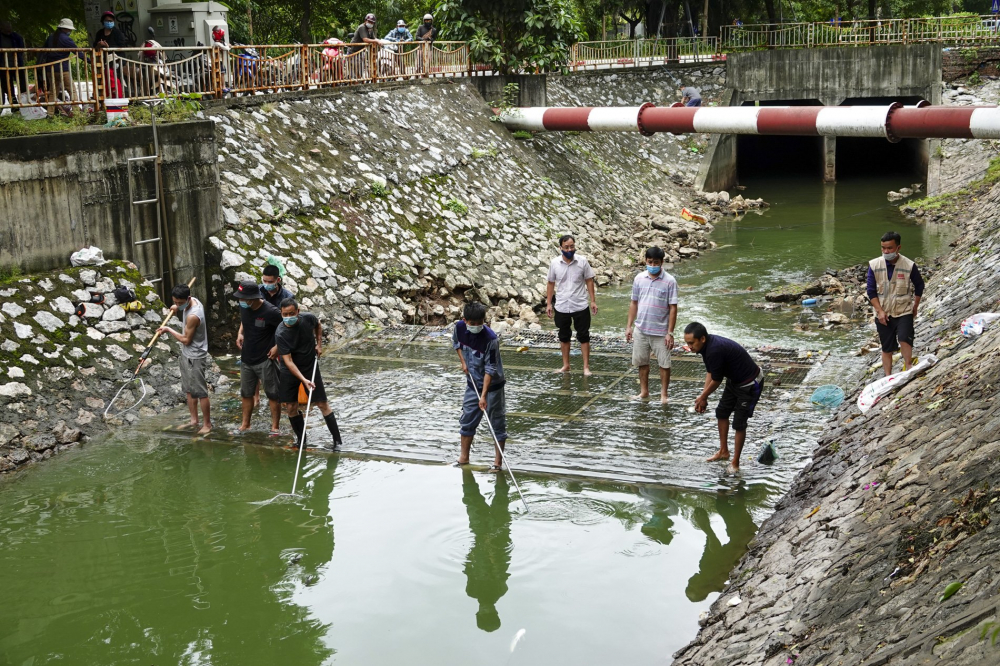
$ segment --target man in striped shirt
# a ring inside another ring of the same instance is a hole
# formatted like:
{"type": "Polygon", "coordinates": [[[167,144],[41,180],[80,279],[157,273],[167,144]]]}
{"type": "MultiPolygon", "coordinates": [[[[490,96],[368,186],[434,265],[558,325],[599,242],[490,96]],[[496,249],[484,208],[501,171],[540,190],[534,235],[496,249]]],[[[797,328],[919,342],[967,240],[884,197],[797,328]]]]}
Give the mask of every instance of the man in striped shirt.
{"type": "Polygon", "coordinates": [[[626,340],[633,343],[633,365],[639,368],[640,388],[638,399],[649,399],[649,377],[651,356],[655,354],[659,368],[661,381],[661,404],[667,404],[670,375],[670,352],[674,345],[674,329],[677,315],[678,289],[676,280],[662,269],[665,253],[661,248],[655,246],[647,249],[645,253],[646,270],[635,277],[633,287],[626,332],[626,340]]]}

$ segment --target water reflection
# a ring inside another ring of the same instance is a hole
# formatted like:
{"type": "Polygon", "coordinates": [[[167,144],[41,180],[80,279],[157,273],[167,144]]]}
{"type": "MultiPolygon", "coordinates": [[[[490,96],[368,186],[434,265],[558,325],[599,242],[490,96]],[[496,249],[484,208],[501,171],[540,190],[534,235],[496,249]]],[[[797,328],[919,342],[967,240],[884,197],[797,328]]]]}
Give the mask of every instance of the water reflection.
{"type": "Polygon", "coordinates": [[[741,490],[733,494],[720,493],[715,496],[714,510],[724,521],[728,542],[723,545],[712,527],[709,513],[706,508],[699,506],[694,509],[691,519],[693,525],[707,535],[705,549],[699,563],[699,571],[691,577],[685,591],[687,598],[695,602],[704,600],[710,593],[722,590],[730,572],[745,552],[749,543],[756,533],[757,527],[748,509],[746,494],[741,490]]]}
{"type": "Polygon", "coordinates": [[[470,468],[463,468],[463,502],[466,508],[473,537],[473,544],[467,557],[464,570],[467,577],[466,594],[480,603],[475,617],[477,625],[482,631],[493,632],[500,628],[501,621],[495,605],[508,590],[507,583],[511,558],[512,543],[510,534],[511,514],[509,509],[510,499],[510,490],[506,476],[497,474],[492,503],[487,503],[470,468]]]}

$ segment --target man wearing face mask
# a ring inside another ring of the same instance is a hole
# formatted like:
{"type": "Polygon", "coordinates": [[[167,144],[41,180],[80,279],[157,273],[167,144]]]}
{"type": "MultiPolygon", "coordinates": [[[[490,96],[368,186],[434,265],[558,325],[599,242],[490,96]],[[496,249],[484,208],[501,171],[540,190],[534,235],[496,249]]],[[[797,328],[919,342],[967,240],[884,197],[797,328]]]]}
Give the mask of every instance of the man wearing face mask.
{"type": "Polygon", "coordinates": [[[282,302],[286,299],[295,297],[288,289],[284,288],[279,267],[272,264],[266,264],[263,270],[262,283],[260,286],[263,292],[265,301],[277,308],[280,308],[282,302]]]}
{"type": "Polygon", "coordinates": [[[426,14],[423,18],[423,23],[418,29],[416,35],[416,39],[420,41],[432,42],[437,38],[438,29],[433,24],[433,18],[431,14],[426,14]]]}
{"type": "Polygon", "coordinates": [[[209,361],[206,318],[203,304],[191,295],[190,288],[186,285],[181,284],[174,286],[171,294],[173,302],[171,311],[176,313],[184,327],[182,333],[166,326],[157,329],[157,333],[167,333],[181,343],[180,370],[182,390],[186,395],[190,416],[189,428],[198,428],[200,424],[198,409],[200,405],[204,420],[204,426],[199,429],[197,434],[202,435],[208,434],[212,429],[206,374],[209,361]]]}
{"type": "Polygon", "coordinates": [[[414,41],[413,37],[409,30],[406,27],[405,21],[399,20],[395,29],[389,32],[384,39],[391,42],[410,42],[414,41]]]}
{"type": "Polygon", "coordinates": [[[667,404],[671,369],[670,353],[674,346],[674,329],[677,315],[678,289],[676,280],[662,269],[665,252],[660,248],[655,246],[647,249],[645,253],[646,270],[636,276],[634,280],[626,331],[626,341],[633,342],[633,365],[639,369],[640,392],[636,399],[649,399],[649,383],[650,359],[655,354],[658,363],[661,381],[661,404],[667,404]]]}
{"type": "Polygon", "coordinates": [[[240,379],[240,392],[242,412],[241,425],[232,434],[242,434],[250,429],[255,395],[259,389],[259,384],[263,384],[270,408],[271,420],[270,436],[279,435],[281,408],[279,397],[277,363],[278,351],[275,342],[275,333],[282,320],[280,310],[266,302],[258,285],[252,281],[241,283],[232,296],[239,301],[241,321],[240,331],[235,342],[241,352],[240,379]]]}
{"type": "Polygon", "coordinates": [[[557,327],[562,355],[562,366],[557,372],[570,373],[570,347],[572,334],[571,325],[575,328],[583,358],[584,376],[590,376],[590,336],[591,312],[597,313],[595,286],[595,273],[586,258],[577,254],[574,236],[565,235],[559,238],[560,255],[551,261],[547,278],[546,311],[557,327]],[[553,295],[555,295],[555,306],[553,309],[553,295]]]}
{"type": "Polygon", "coordinates": [[[893,352],[900,351],[903,359],[903,369],[908,370],[911,365],[914,337],[914,321],[924,289],[924,282],[917,266],[913,261],[900,254],[901,244],[901,235],[891,230],[881,237],[881,256],[870,261],[867,276],[867,295],[875,311],[875,322],[881,345],[883,369],[886,376],[892,374],[893,352]]]}
{"type": "Polygon", "coordinates": [[[339,448],[342,443],[336,418],[329,405],[319,367],[316,365],[314,380],[311,381],[314,365],[322,352],[322,325],[314,314],[300,312],[297,302],[290,297],[281,303],[282,324],[276,329],[275,340],[278,354],[280,358],[279,373],[279,395],[296,436],[295,445],[296,449],[303,441],[305,419],[299,412],[299,390],[300,384],[312,392],[312,404],[320,409],[333,440],[333,448],[339,448]]]}
{"type": "Polygon", "coordinates": [[[457,352],[466,381],[466,386],[460,420],[460,455],[455,466],[469,465],[471,446],[485,409],[500,448],[495,451],[495,459],[490,471],[500,471],[502,467],[502,453],[507,438],[504,385],[505,381],[498,336],[485,323],[486,308],[482,303],[475,302],[465,305],[462,320],[455,323],[453,334],[453,347],[457,352]]]}
{"type": "Polygon", "coordinates": [[[376,21],[374,13],[367,14],[363,23],[359,25],[354,34],[352,40],[352,53],[361,49],[363,44],[370,44],[377,45],[381,43],[377,37],[375,31],[375,23],[376,21]]]}

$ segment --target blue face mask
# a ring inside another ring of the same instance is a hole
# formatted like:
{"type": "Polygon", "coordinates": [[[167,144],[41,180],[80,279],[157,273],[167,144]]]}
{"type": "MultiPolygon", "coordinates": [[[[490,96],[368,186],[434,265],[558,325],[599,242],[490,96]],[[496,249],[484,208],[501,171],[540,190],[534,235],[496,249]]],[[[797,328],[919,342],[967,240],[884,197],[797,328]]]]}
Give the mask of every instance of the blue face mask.
{"type": "Polygon", "coordinates": [[[248,309],[250,308],[250,304],[248,301],[244,300],[240,299],[242,300],[239,300],[239,306],[244,309],[248,309]]]}
{"type": "Polygon", "coordinates": [[[263,285],[266,290],[270,292],[278,291],[276,290],[280,287],[279,286],[277,282],[274,283],[266,283],[263,285]]]}
{"type": "Polygon", "coordinates": [[[484,329],[484,325],[467,325],[467,330],[473,335],[481,333],[484,329]]]}
{"type": "Polygon", "coordinates": [[[652,275],[657,275],[661,272],[661,267],[659,266],[651,266],[649,264],[646,268],[648,272],[652,275]]]}
{"type": "Polygon", "coordinates": [[[566,259],[571,260],[574,258],[575,254],[575,250],[571,250],[567,251],[565,249],[562,253],[562,254],[566,259]]]}
{"type": "Polygon", "coordinates": [[[110,21],[105,21],[103,24],[104,28],[108,29],[109,30],[114,28],[114,22],[110,21]]]}
{"type": "Polygon", "coordinates": [[[283,321],[286,326],[293,326],[297,324],[298,320],[298,316],[292,316],[288,317],[283,317],[283,321]]]}

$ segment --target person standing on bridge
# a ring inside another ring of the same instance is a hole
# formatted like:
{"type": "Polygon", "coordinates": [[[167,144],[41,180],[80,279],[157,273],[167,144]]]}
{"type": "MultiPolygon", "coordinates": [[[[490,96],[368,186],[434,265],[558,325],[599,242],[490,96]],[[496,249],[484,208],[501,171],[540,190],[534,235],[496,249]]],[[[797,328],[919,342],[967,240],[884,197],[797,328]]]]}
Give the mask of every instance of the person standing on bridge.
{"type": "Polygon", "coordinates": [[[707,409],[709,396],[716,391],[725,378],[725,389],[715,411],[721,448],[706,461],[711,462],[729,459],[728,436],[730,425],[729,417],[735,413],[732,424],[735,434],[733,455],[726,472],[735,475],[739,473],[739,461],[745,442],[748,419],[752,417],[763,388],[764,373],[744,348],[733,340],[717,335],[709,335],[704,325],[693,321],[684,330],[685,342],[693,352],[701,354],[707,370],[704,388],[695,401],[694,410],[703,414],[707,409]]]}
{"type": "Polygon", "coordinates": [[[636,399],[649,399],[649,377],[651,357],[655,354],[661,378],[661,404],[667,404],[671,369],[670,353],[674,346],[674,328],[677,316],[678,288],[676,280],[663,270],[664,252],[661,248],[654,246],[647,249],[645,253],[646,270],[635,277],[626,329],[626,341],[633,342],[632,363],[639,369],[640,392],[636,399]]]}
{"type": "Polygon", "coordinates": [[[591,313],[597,314],[595,286],[595,272],[585,257],[576,254],[575,240],[572,235],[565,235],[559,238],[560,255],[552,260],[547,278],[546,311],[557,327],[562,355],[562,366],[557,372],[570,373],[570,347],[572,334],[571,325],[575,328],[583,358],[584,376],[590,376],[590,335],[591,313]],[[555,295],[555,308],[553,308],[553,295],[555,295]]]}
{"type": "Polygon", "coordinates": [[[689,87],[682,87],[680,91],[682,98],[681,103],[686,107],[700,107],[702,104],[702,99],[699,90],[693,87],[687,86],[689,87]]]}
{"type": "Polygon", "coordinates": [[[924,282],[917,266],[913,261],[901,255],[901,235],[890,230],[881,237],[881,256],[870,261],[867,276],[867,295],[875,311],[875,323],[881,345],[884,376],[892,375],[893,353],[901,350],[904,371],[911,367],[914,338],[914,321],[924,289],[924,282]]]}

